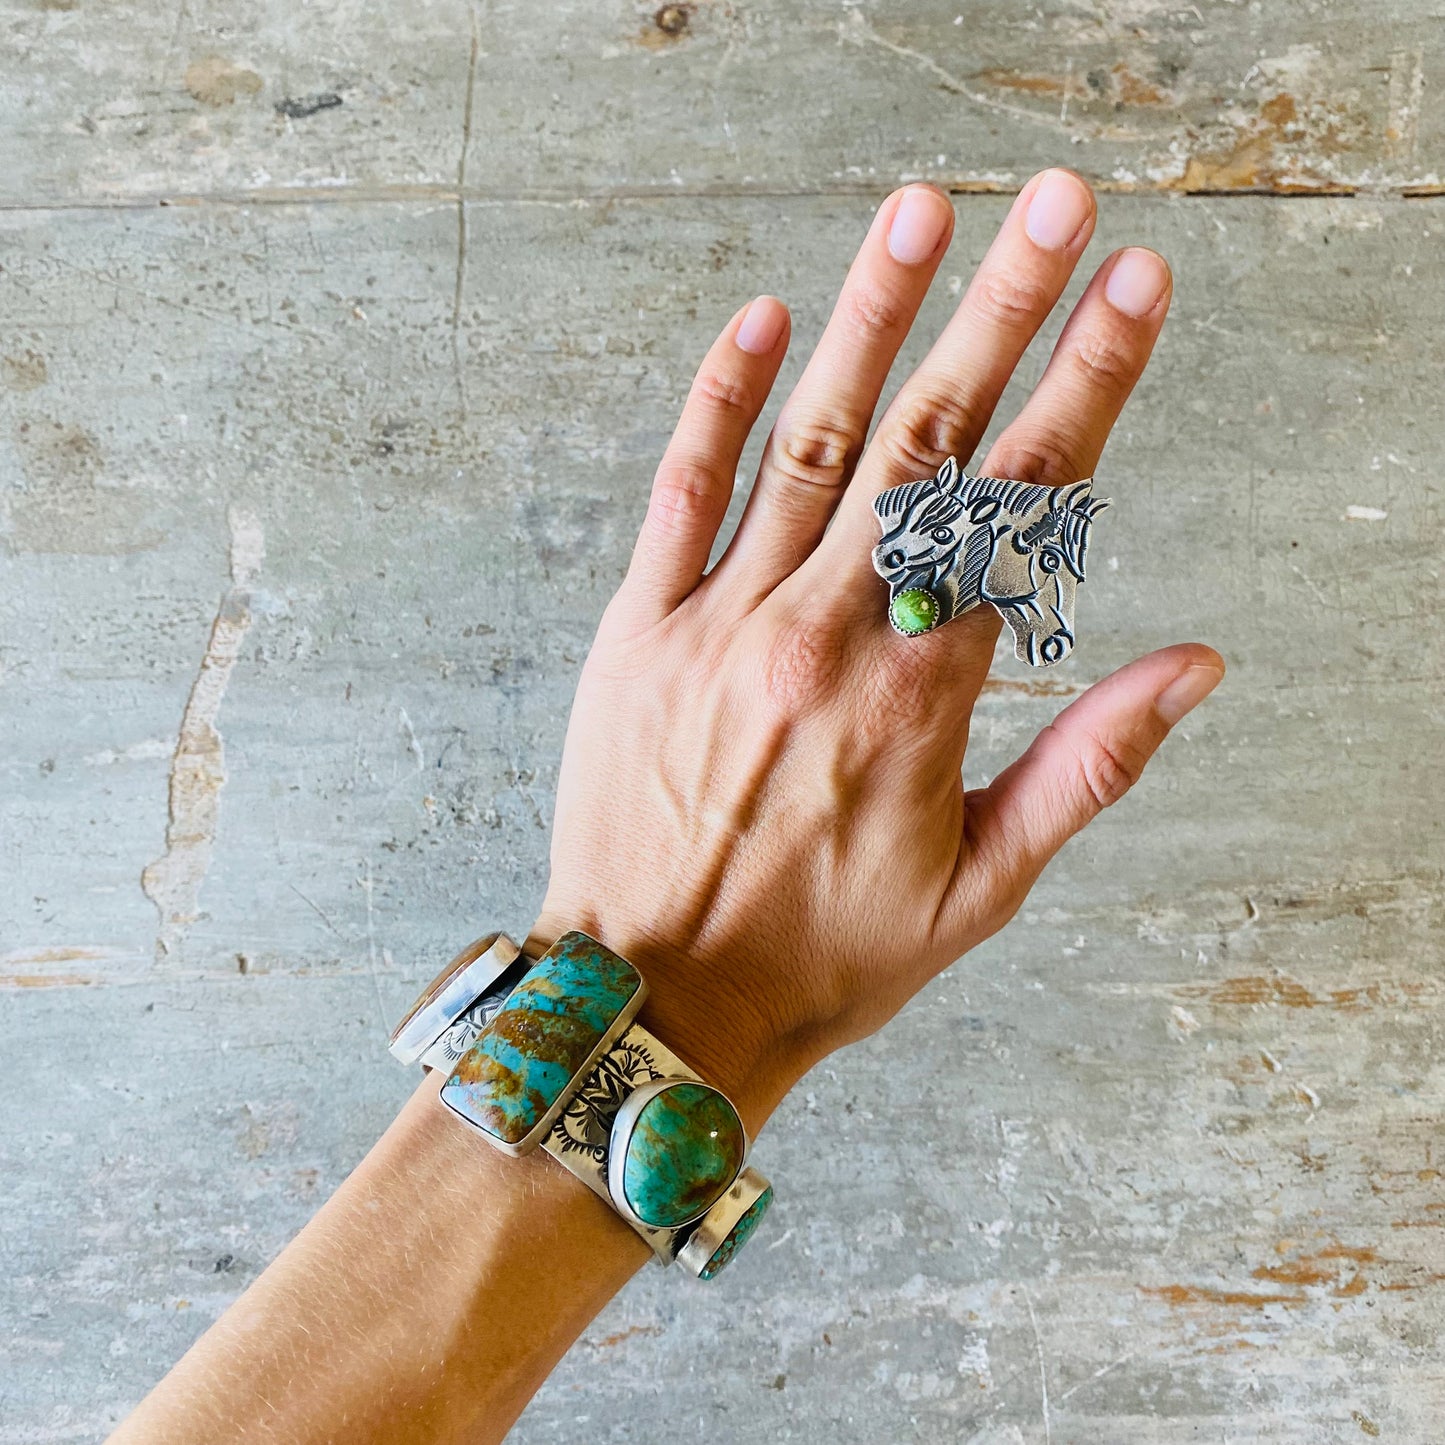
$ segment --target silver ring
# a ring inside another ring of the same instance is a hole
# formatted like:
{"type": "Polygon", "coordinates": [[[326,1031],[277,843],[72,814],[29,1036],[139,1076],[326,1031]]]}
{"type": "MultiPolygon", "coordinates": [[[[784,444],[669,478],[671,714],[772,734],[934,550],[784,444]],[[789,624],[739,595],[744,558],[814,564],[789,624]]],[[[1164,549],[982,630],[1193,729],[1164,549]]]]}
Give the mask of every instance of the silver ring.
{"type": "Polygon", "coordinates": [[[926,633],[985,602],[993,606],[1013,631],[1017,659],[1038,667],[1055,664],[1073,651],[1075,594],[1085,577],[1085,558],[1093,520],[1110,502],[1091,497],[1091,478],[1058,489],[1001,478],[969,477],[950,456],[934,476],[887,489],[872,504],[884,535],[872,552],[873,567],[889,585],[889,621],[896,632],[908,638],[926,633]]]}

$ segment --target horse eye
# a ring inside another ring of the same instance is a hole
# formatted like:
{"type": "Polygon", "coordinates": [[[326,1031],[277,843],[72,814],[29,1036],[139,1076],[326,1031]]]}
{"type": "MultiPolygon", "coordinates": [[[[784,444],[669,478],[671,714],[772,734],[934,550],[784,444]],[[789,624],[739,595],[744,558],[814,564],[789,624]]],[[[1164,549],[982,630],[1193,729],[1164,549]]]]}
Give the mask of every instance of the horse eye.
{"type": "Polygon", "coordinates": [[[895,550],[885,555],[885,563],[890,567],[900,567],[906,562],[906,554],[901,550],[895,550]]]}
{"type": "Polygon", "coordinates": [[[1058,551],[1052,548],[1044,548],[1040,554],[1040,565],[1045,572],[1054,573],[1059,569],[1062,560],[1061,555],[1058,551]]]}
{"type": "Polygon", "coordinates": [[[943,525],[934,529],[931,534],[932,540],[939,545],[945,545],[954,541],[954,534],[951,528],[943,525]]]}
{"type": "Polygon", "coordinates": [[[975,502],[970,509],[969,514],[970,521],[976,524],[980,524],[993,521],[998,515],[1001,509],[1001,504],[999,500],[991,498],[982,498],[975,502]]]}

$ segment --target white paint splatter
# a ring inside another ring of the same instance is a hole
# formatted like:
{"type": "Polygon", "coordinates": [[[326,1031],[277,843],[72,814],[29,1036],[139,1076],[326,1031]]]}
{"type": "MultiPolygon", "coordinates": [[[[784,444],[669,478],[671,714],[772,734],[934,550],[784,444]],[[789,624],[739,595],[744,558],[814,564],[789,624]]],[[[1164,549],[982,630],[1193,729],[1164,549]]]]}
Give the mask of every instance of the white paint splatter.
{"type": "Polygon", "coordinates": [[[1345,508],[1344,520],[1376,522],[1386,520],[1388,514],[1386,510],[1368,506],[1352,504],[1345,508]]]}
{"type": "Polygon", "coordinates": [[[229,680],[252,620],[250,588],[260,570],[265,553],[264,536],[259,520],[250,513],[234,510],[229,514],[231,586],[222,596],[201,664],[191,687],[171,761],[165,853],[142,871],[141,887],[160,915],[155,957],[160,961],[173,953],[198,915],[199,892],[210,863],[219,812],[219,794],[226,780],[223,740],[216,723],[229,680]]]}

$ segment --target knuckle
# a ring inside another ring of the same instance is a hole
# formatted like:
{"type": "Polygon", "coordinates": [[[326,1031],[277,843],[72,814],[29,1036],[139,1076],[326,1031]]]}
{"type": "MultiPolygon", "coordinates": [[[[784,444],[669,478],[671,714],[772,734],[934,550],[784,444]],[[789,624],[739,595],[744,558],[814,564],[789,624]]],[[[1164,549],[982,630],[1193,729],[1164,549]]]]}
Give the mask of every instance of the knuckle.
{"type": "Polygon", "coordinates": [[[846,303],[846,315],[852,329],[870,335],[891,332],[905,326],[911,318],[909,308],[899,296],[877,285],[860,284],[848,288],[846,303]]]}
{"type": "Polygon", "coordinates": [[[683,531],[712,520],[717,508],[718,482],[706,469],[694,465],[674,464],[660,469],[655,479],[649,503],[649,520],[665,532],[683,531]]]}
{"type": "Polygon", "coordinates": [[[698,374],[693,386],[693,396],[712,410],[732,415],[751,415],[752,408],[749,389],[739,377],[713,371],[698,374]]]}
{"type": "Polygon", "coordinates": [[[956,397],[946,395],[931,386],[914,390],[899,399],[897,416],[891,420],[878,439],[887,458],[912,475],[922,476],[933,471],[949,456],[967,457],[974,449],[969,420],[956,397]]]}
{"type": "Polygon", "coordinates": [[[1084,800],[1100,811],[1118,802],[1141,777],[1148,755],[1122,738],[1106,739],[1095,733],[1088,733],[1072,742],[1076,784],[1084,800]]]}
{"type": "Polygon", "coordinates": [[[1009,330],[1024,328],[1033,329],[1053,307],[1053,293],[1038,279],[1000,269],[991,269],[980,273],[975,282],[972,305],[983,318],[993,325],[1009,330]]]}
{"type": "Polygon", "coordinates": [[[1105,330],[1092,329],[1083,331],[1072,340],[1071,350],[1077,364],[1089,384],[1111,392],[1126,388],[1133,383],[1137,370],[1133,357],[1123,337],[1105,330]]]}
{"type": "Polygon", "coordinates": [[[777,471],[789,480],[812,486],[836,489],[846,482],[860,446],[859,430],[824,418],[805,417],[795,421],[790,419],[780,429],[772,454],[772,462],[777,471]]]}
{"type": "Polygon", "coordinates": [[[1045,433],[1022,439],[1007,439],[1002,447],[1000,463],[994,470],[1014,480],[1040,485],[1065,485],[1079,479],[1084,473],[1080,460],[1064,439],[1045,433]]]}

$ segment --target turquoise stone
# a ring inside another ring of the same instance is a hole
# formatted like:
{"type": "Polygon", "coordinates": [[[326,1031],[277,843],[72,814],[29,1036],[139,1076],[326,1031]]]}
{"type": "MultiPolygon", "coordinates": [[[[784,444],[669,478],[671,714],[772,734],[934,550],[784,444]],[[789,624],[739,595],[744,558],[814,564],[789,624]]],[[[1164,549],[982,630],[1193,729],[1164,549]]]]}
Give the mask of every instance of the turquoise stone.
{"type": "Polygon", "coordinates": [[[897,594],[890,602],[890,617],[894,625],[899,631],[908,635],[917,635],[929,631],[938,623],[940,612],[939,602],[928,590],[921,588],[911,588],[897,594]]]}
{"type": "Polygon", "coordinates": [[[742,1166],[745,1144],[743,1126],[732,1104],[718,1091],[702,1083],[682,1081],[665,1088],[642,1107],[627,1143],[622,1173],[622,1187],[627,1204],[645,1223],[658,1228],[672,1228],[698,1216],[728,1189],[742,1166]]]}
{"type": "Polygon", "coordinates": [[[563,935],[527,973],[459,1061],[441,1091],[442,1101],[484,1132],[508,1145],[520,1144],[556,1104],[641,986],[641,976],[630,963],[583,933],[573,932],[563,935]]]}
{"type": "Polygon", "coordinates": [[[772,1201],[773,1191],[770,1184],[735,1224],[710,1258],[698,1276],[703,1280],[711,1280],[726,1266],[752,1235],[772,1201]]]}

